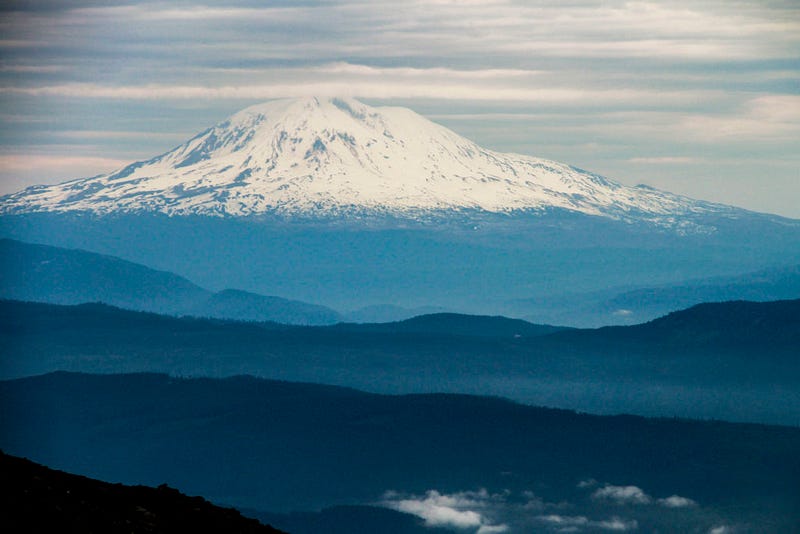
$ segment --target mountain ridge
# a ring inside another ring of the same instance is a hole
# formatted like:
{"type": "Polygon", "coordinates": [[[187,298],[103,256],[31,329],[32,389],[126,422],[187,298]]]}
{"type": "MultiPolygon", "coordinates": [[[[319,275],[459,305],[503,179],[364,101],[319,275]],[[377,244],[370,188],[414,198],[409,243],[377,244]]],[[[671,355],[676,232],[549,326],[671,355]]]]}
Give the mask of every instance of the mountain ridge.
{"type": "Polygon", "coordinates": [[[385,393],[403,393],[443,391],[500,395],[526,403],[608,413],[630,412],[648,415],[672,415],[800,424],[800,399],[795,386],[800,377],[796,363],[800,334],[800,300],[769,303],[722,303],[691,308],[644,325],[583,330],[568,329],[540,335],[514,335],[521,331],[477,317],[486,327],[473,326],[471,335],[432,328],[408,332],[390,325],[355,328],[284,326],[271,323],[252,323],[163,316],[96,305],[66,306],[0,301],[0,377],[19,377],[61,370],[107,373],[154,370],[182,376],[250,374],[284,380],[328,383],[385,393]]]}
{"type": "Polygon", "coordinates": [[[247,321],[271,321],[289,324],[334,324],[340,320],[339,313],[325,306],[295,300],[232,289],[213,292],[169,271],[158,270],[113,256],[77,249],[26,243],[12,239],[0,238],[0,298],[67,305],[94,302],[100,302],[131,310],[247,321]]]}

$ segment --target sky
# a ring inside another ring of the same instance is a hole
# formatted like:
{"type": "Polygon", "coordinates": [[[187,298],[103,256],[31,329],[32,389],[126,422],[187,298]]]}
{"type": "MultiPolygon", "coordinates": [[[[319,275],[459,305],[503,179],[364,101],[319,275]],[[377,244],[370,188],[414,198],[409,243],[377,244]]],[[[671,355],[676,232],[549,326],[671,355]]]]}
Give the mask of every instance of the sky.
{"type": "Polygon", "coordinates": [[[578,166],[626,184],[645,184],[686,195],[800,219],[800,3],[795,0],[644,1],[640,2],[569,0],[419,0],[176,2],[29,1],[7,0],[0,8],[0,195],[28,186],[99,174],[164,152],[244,107],[273,98],[303,96],[351,96],[370,104],[406,106],[488,148],[548,158],[578,166]]]}

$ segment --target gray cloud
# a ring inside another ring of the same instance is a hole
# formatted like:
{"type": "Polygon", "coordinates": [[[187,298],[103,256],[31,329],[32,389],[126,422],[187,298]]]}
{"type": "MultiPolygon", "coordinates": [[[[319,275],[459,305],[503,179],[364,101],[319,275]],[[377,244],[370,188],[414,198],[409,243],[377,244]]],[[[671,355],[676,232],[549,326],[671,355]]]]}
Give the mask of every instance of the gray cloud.
{"type": "Polygon", "coordinates": [[[584,516],[567,516],[555,514],[551,514],[536,517],[539,522],[558,532],[579,532],[585,529],[600,530],[620,532],[632,531],[638,529],[638,522],[635,520],[629,520],[614,516],[608,519],[598,520],[591,520],[584,516]]]}
{"type": "MultiPolygon", "coordinates": [[[[656,504],[660,506],[673,509],[694,507],[698,506],[697,502],[689,498],[677,495],[672,495],[668,497],[655,499],[649,495],[642,489],[633,485],[621,486],[606,484],[591,493],[591,499],[597,501],[604,501],[619,505],[647,505],[656,504]]],[[[597,482],[592,479],[588,481],[581,481],[577,487],[581,489],[587,489],[596,486],[597,482]]]]}
{"type": "Polygon", "coordinates": [[[698,505],[694,500],[676,495],[673,495],[668,497],[660,499],[657,501],[659,505],[669,508],[679,508],[694,507],[698,505]]]}
{"type": "Polygon", "coordinates": [[[653,499],[640,488],[636,486],[622,486],[606,485],[596,490],[591,496],[593,500],[600,500],[611,501],[617,504],[635,504],[642,505],[652,503],[653,499]]]}

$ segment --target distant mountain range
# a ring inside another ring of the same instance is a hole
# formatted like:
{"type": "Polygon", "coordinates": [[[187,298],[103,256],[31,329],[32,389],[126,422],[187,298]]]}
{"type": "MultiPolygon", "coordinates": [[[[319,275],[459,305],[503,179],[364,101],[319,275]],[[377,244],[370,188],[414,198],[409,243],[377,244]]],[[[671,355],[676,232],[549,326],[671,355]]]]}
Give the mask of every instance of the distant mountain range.
{"type": "Polygon", "coordinates": [[[97,305],[62,306],[4,301],[0,305],[0,377],[20,377],[62,369],[89,372],[159,371],[183,376],[249,374],[273,378],[344,385],[377,392],[398,393],[446,391],[501,395],[528,403],[571,408],[598,413],[637,413],[647,415],[673,415],[794,424],[800,423],[800,403],[797,349],[800,344],[800,300],[763,303],[736,302],[700,305],[642,325],[591,330],[560,330],[502,318],[434,314],[395,324],[306,327],[167,317],[97,305]]]}
{"type": "MultiPolygon", "coordinates": [[[[371,306],[350,312],[340,312],[321,305],[230,289],[214,293],[172,273],[159,271],[114,257],[84,251],[29,244],[0,238],[0,298],[60,304],[77,304],[89,302],[101,302],[128,309],[170,314],[252,321],[270,321],[288,324],[325,325],[340,322],[395,322],[417,316],[444,312],[441,308],[429,306],[410,309],[392,305],[371,306]]],[[[573,325],[634,324],[701,302],[736,300],[768,301],[800,297],[800,265],[778,269],[773,269],[732,277],[714,278],[673,285],[616,293],[612,290],[599,294],[583,294],[555,299],[518,299],[505,305],[506,312],[518,316],[525,316],[535,321],[573,325]]],[[[530,328],[530,323],[513,327],[530,328]]],[[[414,322],[404,326],[411,330],[414,322]]],[[[446,323],[446,314],[440,319],[446,323]]]]}
{"type": "Polygon", "coordinates": [[[784,267],[767,269],[733,276],[713,277],[651,287],[623,290],[616,288],[593,293],[566,295],[548,298],[517,299],[508,303],[505,312],[536,322],[545,322],[583,326],[600,326],[608,324],[636,324],[651,320],[670,312],[702,303],[738,300],[765,301],[800,298],[800,264],[784,267]]]}
{"type": "Polygon", "coordinates": [[[2,484],[4,503],[3,524],[17,532],[97,532],[126,534],[132,532],[225,532],[233,534],[282,534],[278,530],[244,517],[235,510],[217,507],[199,497],[189,497],[165,485],[157,487],[127,486],[103,482],[47,468],[22,458],[17,458],[0,452],[0,467],[3,473],[2,484]]]}
{"type": "MultiPolygon", "coordinates": [[[[404,512],[473,534],[481,527],[503,528],[510,534],[559,531],[565,521],[584,519],[585,525],[627,525],[627,530],[705,532],[723,525],[740,532],[786,532],[799,522],[800,428],[621,416],[601,417],[520,405],[502,399],[454,395],[385,396],[328,386],[259,380],[251,377],[179,379],[157,374],[89,375],[63,373],[0,382],[0,448],[56,468],[129,484],[168,484],[190,494],[200,494],[215,502],[276,514],[265,517],[281,529],[297,523],[313,524],[314,517],[279,517],[291,511],[311,511],[343,504],[380,506],[404,512]]],[[[367,509],[344,512],[351,518],[382,516],[367,509]]]]}

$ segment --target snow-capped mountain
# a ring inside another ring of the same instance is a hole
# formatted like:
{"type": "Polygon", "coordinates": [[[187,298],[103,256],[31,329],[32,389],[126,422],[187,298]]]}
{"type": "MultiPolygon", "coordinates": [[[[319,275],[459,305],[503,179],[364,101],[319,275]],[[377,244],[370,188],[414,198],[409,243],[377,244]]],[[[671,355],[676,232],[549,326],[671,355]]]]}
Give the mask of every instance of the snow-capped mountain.
{"type": "Polygon", "coordinates": [[[112,173],[50,186],[35,186],[0,199],[0,212],[13,213],[45,211],[136,212],[159,212],[171,215],[193,214],[239,216],[270,214],[285,216],[336,216],[352,212],[412,216],[417,213],[443,210],[501,212],[558,208],[620,220],[643,220],[668,225],[684,216],[731,211],[728,207],[694,200],[645,187],[628,187],[568,165],[534,157],[490,151],[407,109],[392,107],[370,107],[350,98],[308,98],[273,101],[249,107],[166,153],[146,161],[134,163],[112,173]]]}

